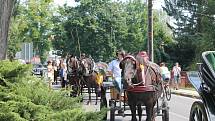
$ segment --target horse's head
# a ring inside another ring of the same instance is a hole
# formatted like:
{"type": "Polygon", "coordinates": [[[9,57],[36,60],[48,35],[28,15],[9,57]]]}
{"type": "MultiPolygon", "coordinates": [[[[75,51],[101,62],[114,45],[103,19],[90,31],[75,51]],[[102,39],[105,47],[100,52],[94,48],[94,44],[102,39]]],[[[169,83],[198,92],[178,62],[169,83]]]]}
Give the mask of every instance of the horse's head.
{"type": "Polygon", "coordinates": [[[85,76],[86,76],[90,75],[93,71],[94,65],[94,61],[90,58],[85,58],[80,61],[81,63],[80,62],[82,74],[85,76]]]}
{"type": "Polygon", "coordinates": [[[137,62],[135,58],[133,56],[129,55],[125,57],[120,63],[120,67],[122,70],[122,77],[127,85],[130,86],[132,86],[134,82],[134,79],[136,75],[137,66],[137,62]]]}
{"type": "Polygon", "coordinates": [[[149,61],[149,56],[148,58],[147,52],[143,51],[142,51],[138,52],[138,54],[136,56],[137,61],[141,64],[148,65],[149,61]]]}
{"type": "Polygon", "coordinates": [[[73,73],[73,74],[78,71],[79,67],[79,60],[75,57],[70,57],[67,61],[67,69],[69,73],[73,73]]]}

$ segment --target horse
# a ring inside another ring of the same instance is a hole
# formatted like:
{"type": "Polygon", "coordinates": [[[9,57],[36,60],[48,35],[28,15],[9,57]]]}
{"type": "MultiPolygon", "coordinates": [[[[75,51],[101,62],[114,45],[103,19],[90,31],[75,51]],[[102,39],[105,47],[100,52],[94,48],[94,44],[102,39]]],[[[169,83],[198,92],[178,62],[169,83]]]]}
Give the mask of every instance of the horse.
{"type": "Polygon", "coordinates": [[[141,105],[142,106],[143,104],[146,108],[146,121],[154,121],[154,107],[159,97],[161,97],[162,91],[163,89],[161,81],[161,76],[160,67],[156,64],[152,62],[144,63],[142,66],[140,63],[135,57],[131,55],[127,55],[120,63],[120,67],[122,70],[122,77],[124,81],[124,89],[126,90],[127,96],[128,105],[129,105],[132,115],[132,121],[137,121],[136,114],[136,105],[138,111],[139,121],[141,121],[142,111],[141,105]]]}
{"type": "Polygon", "coordinates": [[[75,57],[74,56],[70,56],[67,60],[67,77],[69,81],[69,86],[72,86],[72,93],[69,95],[75,97],[77,96],[80,96],[81,84],[79,70],[80,64],[79,60],[75,57]]]}
{"type": "Polygon", "coordinates": [[[98,71],[97,73],[94,69],[95,64],[92,58],[83,58],[81,61],[80,65],[82,78],[82,87],[81,85],[82,89],[85,84],[88,89],[89,99],[87,103],[88,104],[92,103],[91,102],[91,89],[94,88],[95,90],[96,96],[96,100],[95,105],[97,105],[98,96],[100,84],[98,84],[96,80],[97,80],[98,76],[98,71]]]}

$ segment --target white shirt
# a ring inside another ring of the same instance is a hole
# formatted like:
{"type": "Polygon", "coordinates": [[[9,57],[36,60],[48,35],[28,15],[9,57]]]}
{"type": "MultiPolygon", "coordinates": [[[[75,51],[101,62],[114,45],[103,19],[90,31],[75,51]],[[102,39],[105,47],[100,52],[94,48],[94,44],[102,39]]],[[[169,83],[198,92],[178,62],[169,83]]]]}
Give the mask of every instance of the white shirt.
{"type": "Polygon", "coordinates": [[[166,66],[161,66],[160,68],[161,70],[161,74],[165,76],[165,78],[170,78],[170,72],[166,66]]]}
{"type": "Polygon", "coordinates": [[[181,69],[180,67],[174,66],[173,68],[173,72],[174,76],[180,75],[181,69]]]}
{"type": "Polygon", "coordinates": [[[163,66],[161,66],[160,69],[161,69],[161,73],[164,74],[169,73],[169,71],[167,67],[163,66]]]}
{"type": "Polygon", "coordinates": [[[119,66],[120,62],[120,61],[116,59],[114,60],[109,63],[107,71],[111,71],[113,73],[113,77],[116,77],[114,78],[119,77],[121,78],[121,71],[122,71],[119,66]]]}

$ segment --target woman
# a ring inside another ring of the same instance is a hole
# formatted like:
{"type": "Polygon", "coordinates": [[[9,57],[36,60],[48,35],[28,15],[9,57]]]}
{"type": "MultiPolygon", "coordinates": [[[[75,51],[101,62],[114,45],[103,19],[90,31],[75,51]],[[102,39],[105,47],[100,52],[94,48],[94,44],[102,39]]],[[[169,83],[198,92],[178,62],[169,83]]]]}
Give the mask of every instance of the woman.
{"type": "Polygon", "coordinates": [[[63,89],[66,85],[67,76],[66,69],[66,65],[64,64],[64,60],[63,58],[60,62],[59,67],[60,65],[60,71],[61,85],[63,89]]]}
{"type": "Polygon", "coordinates": [[[48,63],[47,67],[48,71],[48,80],[49,88],[51,88],[52,83],[54,80],[54,70],[52,64],[52,62],[50,61],[46,62],[48,63]]]}

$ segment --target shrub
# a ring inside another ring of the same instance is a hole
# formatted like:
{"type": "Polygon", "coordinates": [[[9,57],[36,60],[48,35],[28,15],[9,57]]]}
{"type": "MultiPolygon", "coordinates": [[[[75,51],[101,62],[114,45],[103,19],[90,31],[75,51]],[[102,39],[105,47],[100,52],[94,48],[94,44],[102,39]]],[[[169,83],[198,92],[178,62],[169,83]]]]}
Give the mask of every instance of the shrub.
{"type": "Polygon", "coordinates": [[[97,121],[102,120],[105,111],[97,112],[84,112],[80,103],[79,102],[79,98],[73,98],[66,96],[66,91],[56,91],[50,90],[44,80],[35,77],[31,75],[32,65],[23,65],[16,61],[11,62],[9,61],[0,61],[0,120],[3,121],[15,121],[13,120],[20,121],[30,120],[41,121],[57,121],[62,120],[67,121],[90,121],[88,120],[97,121]]]}

